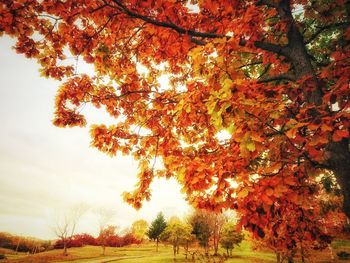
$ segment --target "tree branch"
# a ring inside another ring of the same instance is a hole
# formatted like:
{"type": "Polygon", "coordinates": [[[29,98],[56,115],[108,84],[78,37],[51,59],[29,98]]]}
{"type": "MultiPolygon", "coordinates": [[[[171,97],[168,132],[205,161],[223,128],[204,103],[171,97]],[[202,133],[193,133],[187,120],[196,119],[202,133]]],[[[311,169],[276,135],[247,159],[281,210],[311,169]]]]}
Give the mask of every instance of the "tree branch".
{"type": "Polygon", "coordinates": [[[265,83],[273,81],[286,80],[291,81],[295,81],[296,79],[294,75],[290,73],[284,73],[286,74],[282,74],[274,76],[269,76],[263,77],[258,80],[258,83],[265,83]]]}
{"type": "Polygon", "coordinates": [[[256,41],[255,44],[256,47],[264,50],[272,52],[277,54],[282,55],[286,57],[289,57],[289,54],[287,46],[283,46],[271,43],[260,41],[256,41]]]}
{"type": "MultiPolygon", "coordinates": [[[[194,37],[209,38],[222,38],[227,37],[224,35],[206,32],[199,32],[194,30],[186,29],[182,28],[171,22],[169,22],[159,21],[148,16],[142,15],[132,11],[122,3],[118,0],[112,0],[119,8],[122,11],[130,17],[140,19],[146,22],[154,25],[172,29],[180,34],[186,34],[194,37]]],[[[115,8],[117,7],[115,6],[111,6],[115,8]]]]}

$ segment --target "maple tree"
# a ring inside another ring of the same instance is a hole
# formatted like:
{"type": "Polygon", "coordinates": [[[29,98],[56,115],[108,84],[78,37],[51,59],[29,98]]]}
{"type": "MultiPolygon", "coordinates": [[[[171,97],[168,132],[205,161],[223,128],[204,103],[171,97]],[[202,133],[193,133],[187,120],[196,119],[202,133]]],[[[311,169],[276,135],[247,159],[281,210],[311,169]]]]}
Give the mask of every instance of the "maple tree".
{"type": "Polygon", "coordinates": [[[65,0],[4,0],[0,6],[0,32],[17,38],[16,51],[39,61],[42,76],[55,78],[63,82],[57,93],[54,124],[60,127],[85,126],[87,122],[82,111],[84,105],[89,104],[107,111],[116,121],[115,125],[91,124],[92,146],[113,156],[120,152],[131,155],[139,161],[139,182],[135,191],[125,195],[125,199],[137,208],[151,195],[149,187],[154,177],[176,177],[191,201],[196,207],[215,210],[238,209],[242,215],[242,222],[258,236],[265,235],[263,221],[268,220],[275,208],[312,211],[311,200],[321,190],[314,186],[318,176],[325,172],[331,172],[339,184],[343,198],[343,211],[350,218],[350,200],[349,105],[349,40],[350,36],[349,21],[350,1],[264,0],[242,1],[236,0],[208,1],[142,0],[65,0]],[[77,74],[67,58],[68,53],[94,65],[96,75],[77,74]],[[163,76],[169,77],[166,85],[160,83],[163,76]]]}

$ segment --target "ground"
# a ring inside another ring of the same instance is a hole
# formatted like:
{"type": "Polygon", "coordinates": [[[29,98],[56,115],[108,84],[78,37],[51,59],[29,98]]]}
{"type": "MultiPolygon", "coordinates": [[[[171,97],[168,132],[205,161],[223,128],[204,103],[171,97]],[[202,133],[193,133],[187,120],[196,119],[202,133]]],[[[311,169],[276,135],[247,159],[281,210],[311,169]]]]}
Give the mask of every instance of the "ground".
{"type": "MultiPolygon", "coordinates": [[[[101,256],[101,247],[88,246],[80,248],[69,248],[69,256],[62,256],[62,250],[54,250],[33,255],[27,255],[23,253],[17,254],[10,250],[0,249],[0,253],[4,253],[8,259],[0,262],[19,263],[61,262],[88,263],[110,263],[114,262],[123,263],[143,263],[150,262],[154,263],[169,262],[174,262],[171,246],[160,245],[159,252],[156,252],[154,243],[147,243],[149,244],[136,245],[120,248],[106,248],[106,256],[101,256]]],[[[253,251],[248,241],[243,241],[240,247],[236,247],[233,252],[233,258],[227,259],[226,263],[264,263],[275,262],[275,257],[274,253],[266,251],[253,251]]],[[[330,249],[315,252],[310,255],[306,262],[312,263],[345,262],[350,262],[350,260],[340,260],[336,255],[337,252],[342,251],[350,252],[350,240],[335,240],[332,245],[335,261],[332,260],[331,251],[330,249]]],[[[186,260],[182,250],[176,259],[176,262],[192,262],[190,259],[186,260]]],[[[218,257],[209,262],[219,262],[218,257]]],[[[301,262],[297,257],[296,262],[301,262]]],[[[204,262],[197,259],[196,262],[204,262]]]]}

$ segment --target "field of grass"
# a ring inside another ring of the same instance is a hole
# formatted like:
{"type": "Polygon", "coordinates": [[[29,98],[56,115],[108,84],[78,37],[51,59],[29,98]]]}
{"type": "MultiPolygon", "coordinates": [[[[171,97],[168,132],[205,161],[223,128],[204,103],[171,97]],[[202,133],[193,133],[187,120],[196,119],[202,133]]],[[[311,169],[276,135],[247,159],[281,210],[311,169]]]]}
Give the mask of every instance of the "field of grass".
{"type": "MultiPolygon", "coordinates": [[[[183,250],[177,255],[176,260],[173,259],[172,248],[170,245],[166,246],[161,244],[157,253],[153,243],[136,245],[120,248],[106,248],[106,256],[101,256],[101,247],[88,246],[80,248],[71,248],[68,250],[69,256],[62,256],[62,250],[54,250],[33,255],[27,255],[23,253],[15,254],[9,250],[4,250],[0,252],[6,254],[7,259],[0,262],[18,263],[63,262],[86,263],[110,263],[114,262],[121,263],[144,263],[152,262],[156,263],[169,262],[192,262],[191,257],[186,260],[183,250]]],[[[275,254],[271,252],[265,251],[266,252],[252,250],[249,241],[243,241],[240,247],[236,247],[233,252],[233,257],[225,261],[228,263],[266,263],[275,262],[275,254]]],[[[334,262],[350,262],[350,260],[338,260],[336,254],[339,251],[345,251],[350,252],[350,241],[338,240],[332,244],[335,260],[333,261],[331,256],[330,249],[310,254],[307,262],[317,262],[321,263],[334,262]]],[[[218,258],[211,258],[210,262],[220,262],[218,258]]],[[[196,262],[209,262],[197,258],[196,262]]],[[[297,257],[295,262],[300,262],[297,257]]]]}

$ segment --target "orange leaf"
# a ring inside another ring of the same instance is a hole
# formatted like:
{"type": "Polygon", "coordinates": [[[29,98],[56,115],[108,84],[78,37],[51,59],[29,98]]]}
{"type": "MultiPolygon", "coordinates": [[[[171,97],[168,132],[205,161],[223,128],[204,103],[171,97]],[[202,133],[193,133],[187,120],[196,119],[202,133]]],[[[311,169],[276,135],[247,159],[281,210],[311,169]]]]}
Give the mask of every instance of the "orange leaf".
{"type": "Polygon", "coordinates": [[[334,142],[338,142],[342,140],[344,138],[348,138],[349,136],[349,131],[347,130],[336,130],[333,134],[332,139],[334,142]]]}

